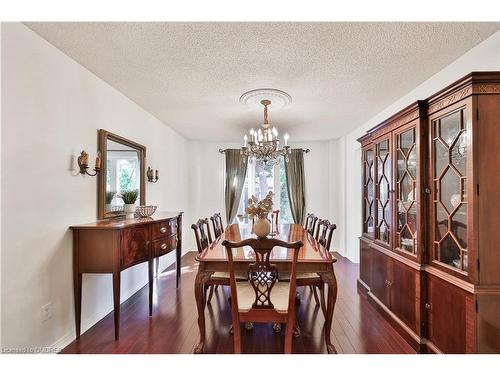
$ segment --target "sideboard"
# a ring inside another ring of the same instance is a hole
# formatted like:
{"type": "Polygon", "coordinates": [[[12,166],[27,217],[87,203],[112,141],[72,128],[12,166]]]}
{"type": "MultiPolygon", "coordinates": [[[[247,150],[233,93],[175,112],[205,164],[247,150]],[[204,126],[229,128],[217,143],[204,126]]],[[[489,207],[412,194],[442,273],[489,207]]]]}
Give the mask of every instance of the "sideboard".
{"type": "Polygon", "coordinates": [[[176,250],[176,286],[179,286],[182,248],[182,212],[158,212],[151,217],[145,218],[123,219],[106,219],[87,224],[71,226],[73,233],[73,257],[74,291],[76,338],[80,339],[82,284],[82,273],[111,273],[113,277],[113,288],[115,339],[119,340],[120,304],[120,287],[121,271],[138,264],[148,261],[149,285],[149,315],[152,316],[153,294],[153,263],[154,259],[176,250]]]}
{"type": "Polygon", "coordinates": [[[498,233],[500,224],[500,72],[473,72],[426,99],[410,105],[367,132],[359,141],[362,149],[362,197],[362,234],[360,238],[360,273],[358,288],[407,340],[418,352],[449,353],[500,353],[500,248],[498,244],[498,233]]]}

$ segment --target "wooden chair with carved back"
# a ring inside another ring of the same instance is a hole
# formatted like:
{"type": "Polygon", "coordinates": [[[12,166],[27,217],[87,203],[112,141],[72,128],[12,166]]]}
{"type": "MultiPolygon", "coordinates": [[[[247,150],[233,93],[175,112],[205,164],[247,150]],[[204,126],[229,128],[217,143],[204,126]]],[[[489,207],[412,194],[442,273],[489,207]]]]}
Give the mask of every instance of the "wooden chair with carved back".
{"type": "Polygon", "coordinates": [[[218,238],[219,237],[224,233],[224,229],[222,221],[221,214],[219,213],[214,213],[210,218],[210,219],[212,223],[214,234],[214,238],[218,238]]]}
{"type": "Polygon", "coordinates": [[[298,251],[304,245],[300,241],[289,243],[278,239],[260,238],[252,238],[237,242],[223,241],[222,245],[226,247],[229,268],[231,295],[231,305],[233,325],[234,353],[241,354],[241,340],[240,323],[244,322],[279,323],[286,323],[285,346],[284,350],[285,354],[290,354],[292,350],[292,341],[295,322],[295,299],[298,251]],[[278,271],[276,266],[270,263],[270,256],[272,249],[277,246],[293,250],[290,281],[278,281],[278,271]],[[232,249],[250,246],[255,252],[255,262],[248,266],[247,280],[241,281],[236,281],[232,249]]]}
{"type": "Polygon", "coordinates": [[[308,231],[307,232],[313,236],[314,236],[316,224],[317,220],[318,222],[318,217],[316,217],[313,213],[309,214],[309,212],[306,217],[306,220],[304,228],[308,231]]]}
{"type": "MultiPolygon", "coordinates": [[[[326,307],[324,293],[324,284],[321,279],[317,274],[309,273],[299,273],[297,276],[297,286],[309,286],[310,290],[314,297],[316,304],[321,306],[321,307],[326,317],[326,307]],[[318,297],[317,289],[319,289],[320,297],[318,297]]],[[[314,237],[322,247],[329,251],[330,249],[333,233],[336,228],[336,224],[331,224],[329,220],[325,219],[318,219],[317,229],[314,237]]]]}
{"type": "Polygon", "coordinates": [[[336,225],[331,223],[328,219],[320,219],[318,222],[315,238],[321,245],[329,251],[334,230],[336,229],[336,225]]]}
{"type": "MultiPolygon", "coordinates": [[[[194,231],[197,247],[198,252],[200,253],[212,243],[212,238],[210,230],[209,222],[207,218],[203,219],[199,219],[196,223],[191,225],[191,227],[194,231]]],[[[229,285],[228,273],[216,272],[211,276],[209,281],[207,282],[206,287],[209,287],[209,295],[206,303],[210,303],[213,295],[214,289],[217,289],[218,285],[229,285]]]]}

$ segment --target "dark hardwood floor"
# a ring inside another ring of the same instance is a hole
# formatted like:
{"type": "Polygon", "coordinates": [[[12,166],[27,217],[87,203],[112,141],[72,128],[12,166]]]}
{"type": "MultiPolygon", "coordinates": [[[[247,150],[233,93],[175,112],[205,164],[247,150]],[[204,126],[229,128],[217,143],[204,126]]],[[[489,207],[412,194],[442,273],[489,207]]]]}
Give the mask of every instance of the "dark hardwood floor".
{"type": "MultiPolygon", "coordinates": [[[[114,341],[113,313],[109,314],[83,334],[79,341],[74,341],[61,352],[63,353],[191,353],[198,339],[197,314],[193,288],[197,265],[194,252],[185,255],[182,260],[182,276],[181,285],[177,291],[175,285],[175,265],[168,268],[156,278],[153,316],[148,318],[148,290],[147,285],[122,304],[121,309],[121,318],[120,341],[114,341]]],[[[357,293],[356,280],[358,276],[358,265],[336,254],[338,261],[335,265],[339,291],[332,328],[332,340],[339,353],[416,353],[391,326],[376,311],[363,296],[357,293]]],[[[231,323],[231,315],[227,300],[230,293],[228,288],[219,288],[206,310],[207,337],[205,353],[233,353],[233,338],[228,334],[231,323]]],[[[306,288],[300,288],[301,300],[297,317],[302,336],[293,340],[293,353],[327,353],[322,334],[324,319],[311,294],[306,288]]],[[[279,334],[274,334],[270,324],[256,324],[251,332],[242,328],[242,349],[244,353],[283,353],[284,330],[279,334]]]]}

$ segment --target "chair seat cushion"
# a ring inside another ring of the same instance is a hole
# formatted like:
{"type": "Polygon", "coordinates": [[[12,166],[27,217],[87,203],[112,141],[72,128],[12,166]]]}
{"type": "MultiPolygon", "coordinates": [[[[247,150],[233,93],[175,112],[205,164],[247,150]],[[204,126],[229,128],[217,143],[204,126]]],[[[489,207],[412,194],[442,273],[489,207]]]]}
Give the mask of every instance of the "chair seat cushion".
{"type": "MultiPolygon", "coordinates": [[[[320,277],[317,273],[313,273],[303,272],[304,273],[298,272],[296,276],[296,279],[299,280],[314,279],[318,279],[320,277]]],[[[285,274],[280,274],[280,280],[285,281],[289,281],[291,276],[290,273],[283,273],[285,274]]]]}
{"type": "MultiPolygon", "coordinates": [[[[272,287],[270,298],[275,310],[282,313],[286,313],[288,310],[288,304],[290,287],[290,283],[281,281],[279,281],[272,287]]],[[[255,300],[255,292],[251,284],[247,281],[242,281],[240,282],[236,282],[238,305],[238,310],[241,312],[246,312],[250,310],[255,300]]]]}
{"type": "MultiPolygon", "coordinates": [[[[211,278],[224,279],[228,279],[229,281],[230,276],[229,272],[214,272],[211,276],[211,278]]],[[[235,276],[237,280],[247,280],[247,275],[242,273],[236,273],[235,276]]]]}

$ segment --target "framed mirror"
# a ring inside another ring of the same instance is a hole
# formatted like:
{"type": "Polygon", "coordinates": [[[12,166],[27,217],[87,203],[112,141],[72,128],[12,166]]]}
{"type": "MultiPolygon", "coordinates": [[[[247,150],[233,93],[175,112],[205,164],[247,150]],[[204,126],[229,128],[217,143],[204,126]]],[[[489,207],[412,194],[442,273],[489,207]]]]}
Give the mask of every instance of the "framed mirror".
{"type": "Polygon", "coordinates": [[[121,195],[126,192],[138,190],[137,205],[145,205],[145,167],[146,147],[137,143],[102,129],[99,129],[99,149],[102,159],[102,169],[98,176],[98,219],[126,216],[123,209],[124,203],[121,195]]]}

